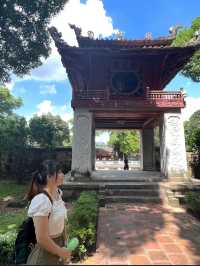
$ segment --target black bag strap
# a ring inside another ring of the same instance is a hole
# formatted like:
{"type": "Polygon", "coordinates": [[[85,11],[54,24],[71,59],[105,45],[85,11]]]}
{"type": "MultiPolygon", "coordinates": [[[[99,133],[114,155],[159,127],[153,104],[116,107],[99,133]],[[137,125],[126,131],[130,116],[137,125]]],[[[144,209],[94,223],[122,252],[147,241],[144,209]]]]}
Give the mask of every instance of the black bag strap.
{"type": "MultiPolygon", "coordinates": [[[[45,190],[44,189],[41,193],[45,194],[49,199],[51,201],[52,207],[53,205],[53,201],[51,197],[47,191],[45,190]]],[[[48,216],[48,220],[49,219],[51,212],[50,212],[48,216]]]]}
{"type": "Polygon", "coordinates": [[[51,197],[47,191],[43,190],[41,193],[45,194],[49,199],[50,200],[52,205],[53,205],[53,201],[51,197]]]}

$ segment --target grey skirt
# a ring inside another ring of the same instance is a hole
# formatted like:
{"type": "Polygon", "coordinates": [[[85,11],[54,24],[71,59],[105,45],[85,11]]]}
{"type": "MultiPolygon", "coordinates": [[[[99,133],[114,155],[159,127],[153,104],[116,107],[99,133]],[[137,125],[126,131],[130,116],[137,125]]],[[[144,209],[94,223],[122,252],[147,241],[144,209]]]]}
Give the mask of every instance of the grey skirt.
{"type": "MultiPolygon", "coordinates": [[[[64,265],[64,261],[62,260],[57,256],[49,252],[43,248],[38,244],[37,243],[31,252],[27,260],[27,265],[64,265]]],[[[53,239],[54,242],[61,247],[63,247],[65,243],[63,233],[62,235],[58,237],[53,239]]]]}

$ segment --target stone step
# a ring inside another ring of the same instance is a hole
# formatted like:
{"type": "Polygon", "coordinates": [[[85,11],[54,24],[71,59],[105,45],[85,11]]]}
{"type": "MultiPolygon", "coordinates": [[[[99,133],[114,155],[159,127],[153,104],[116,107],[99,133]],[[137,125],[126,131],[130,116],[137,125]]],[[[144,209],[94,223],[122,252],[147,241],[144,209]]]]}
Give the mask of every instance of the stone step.
{"type": "Polygon", "coordinates": [[[160,183],[158,182],[117,182],[98,182],[100,183],[94,182],[67,182],[60,188],[63,190],[85,189],[93,190],[91,189],[97,190],[101,188],[106,189],[138,189],[136,190],[143,189],[151,189],[151,190],[155,189],[159,189],[160,185],[160,183]]]}
{"type": "Polygon", "coordinates": [[[113,203],[161,203],[162,201],[162,199],[157,196],[158,197],[144,196],[105,196],[103,200],[104,204],[113,203]]]}
{"type": "Polygon", "coordinates": [[[138,177],[128,178],[124,177],[118,178],[114,178],[108,177],[110,178],[93,178],[92,181],[95,182],[102,182],[107,183],[111,182],[115,183],[120,182],[145,182],[149,183],[154,182],[160,182],[164,179],[160,177],[144,177],[146,178],[138,177]]]}
{"type": "Polygon", "coordinates": [[[155,197],[160,195],[160,193],[159,189],[154,189],[156,188],[150,189],[142,189],[144,188],[136,189],[119,189],[113,188],[115,189],[106,189],[105,194],[107,196],[150,196],[155,197]]]}
{"type": "MultiPolygon", "coordinates": [[[[159,199],[160,183],[156,182],[105,182],[107,183],[101,182],[100,183],[94,182],[66,182],[61,188],[63,192],[63,197],[66,201],[69,199],[78,197],[82,191],[95,191],[100,194],[102,198],[108,197],[108,199],[113,198],[113,196],[117,203],[117,197],[119,201],[126,202],[126,196],[128,202],[142,202],[142,199],[149,197],[154,199],[155,198],[159,199]],[[121,200],[118,198],[122,198],[121,200]]],[[[143,200],[145,202],[149,202],[147,201],[143,200]]]]}
{"type": "Polygon", "coordinates": [[[122,189],[131,190],[129,189],[138,190],[144,190],[142,189],[150,190],[154,190],[159,189],[160,186],[159,183],[155,182],[150,183],[144,182],[135,182],[131,183],[104,183],[105,189],[110,189],[114,190],[114,189],[118,190],[122,189]]]}

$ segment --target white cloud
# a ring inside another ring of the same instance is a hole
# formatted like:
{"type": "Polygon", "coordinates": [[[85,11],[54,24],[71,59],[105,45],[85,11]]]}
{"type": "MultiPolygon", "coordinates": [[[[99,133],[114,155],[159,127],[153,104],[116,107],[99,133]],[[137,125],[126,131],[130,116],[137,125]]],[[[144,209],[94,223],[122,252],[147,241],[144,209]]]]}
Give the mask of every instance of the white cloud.
{"type": "Polygon", "coordinates": [[[37,105],[37,109],[39,109],[37,113],[38,116],[40,116],[44,114],[46,114],[50,112],[51,113],[53,112],[53,108],[54,108],[51,101],[47,100],[44,100],[44,101],[37,105]]]}
{"type": "Polygon", "coordinates": [[[13,80],[10,82],[5,84],[5,87],[9,89],[8,90],[12,91],[14,87],[15,83],[13,80]]]}
{"type": "Polygon", "coordinates": [[[52,20],[51,24],[57,27],[62,34],[64,40],[68,42],[69,45],[76,45],[77,43],[74,32],[69,27],[68,23],[74,24],[77,26],[82,28],[82,35],[86,36],[88,31],[93,31],[96,38],[101,34],[104,38],[111,35],[118,30],[114,29],[112,23],[112,18],[106,15],[106,11],[104,8],[103,2],[100,0],[87,0],[86,3],[81,3],[80,0],[70,0],[66,5],[63,11],[59,14],[52,20]]]}
{"type": "Polygon", "coordinates": [[[31,72],[31,76],[25,76],[24,79],[31,79],[45,81],[60,81],[65,80],[67,79],[67,75],[65,69],[62,65],[61,61],[60,56],[56,51],[56,56],[52,54],[45,62],[43,65],[35,69],[31,72]]]}
{"type": "Polygon", "coordinates": [[[59,106],[53,105],[51,101],[49,100],[45,100],[36,106],[38,110],[37,115],[40,116],[44,114],[50,113],[54,115],[58,115],[62,118],[61,119],[67,122],[73,118],[73,111],[68,108],[64,106],[59,106]]]}
{"type": "Polygon", "coordinates": [[[60,115],[62,119],[63,120],[67,122],[73,118],[73,112],[66,112],[62,114],[60,114],[60,115]]]}
{"type": "MultiPolygon", "coordinates": [[[[82,34],[86,35],[89,30],[93,31],[96,38],[100,33],[103,37],[107,37],[111,35],[117,31],[117,30],[113,28],[112,19],[111,17],[107,16],[102,0],[87,0],[86,3],[83,3],[79,0],[69,0],[65,7],[56,17],[51,20],[50,26],[55,26],[62,35],[64,40],[71,46],[77,46],[77,42],[74,31],[69,27],[68,23],[74,24],[82,28],[82,34]]],[[[59,81],[67,79],[67,75],[65,69],[62,65],[60,57],[54,44],[53,39],[51,44],[52,52],[49,58],[45,61],[43,65],[33,70],[30,75],[23,76],[23,79],[27,79],[44,80],[48,81],[55,80],[59,81]]]]}
{"type": "Polygon", "coordinates": [[[198,98],[191,97],[187,97],[186,100],[186,107],[183,109],[182,110],[183,119],[184,121],[189,120],[190,117],[195,111],[200,110],[200,97],[198,98]]]}
{"type": "Polygon", "coordinates": [[[95,137],[95,142],[98,143],[102,143],[107,144],[107,143],[109,140],[109,133],[108,132],[104,132],[102,133],[98,136],[95,137]]]}
{"type": "Polygon", "coordinates": [[[41,85],[40,88],[40,94],[56,94],[57,92],[55,86],[56,85],[41,85]]]}
{"type": "MultiPolygon", "coordinates": [[[[67,110],[67,105],[64,105],[60,107],[60,109],[63,113],[64,112],[67,110]]],[[[69,106],[68,107],[69,109],[69,106]]]]}

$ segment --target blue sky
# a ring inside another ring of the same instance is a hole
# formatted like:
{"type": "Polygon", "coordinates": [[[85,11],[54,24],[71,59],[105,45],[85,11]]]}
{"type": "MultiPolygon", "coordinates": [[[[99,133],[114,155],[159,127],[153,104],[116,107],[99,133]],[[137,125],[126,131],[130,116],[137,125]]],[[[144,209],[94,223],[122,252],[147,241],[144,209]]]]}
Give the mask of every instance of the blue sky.
{"type": "Polygon", "coordinates": [[[180,24],[185,26],[189,26],[193,18],[194,18],[200,15],[200,2],[197,0],[190,0],[192,1],[184,0],[147,0],[143,1],[131,0],[125,0],[121,1],[113,0],[104,0],[103,3],[108,15],[112,17],[114,27],[123,30],[128,38],[143,38],[146,32],[151,31],[154,37],[161,35],[166,35],[168,30],[170,26],[180,24]]]}
{"type": "MultiPolygon", "coordinates": [[[[130,0],[83,0],[70,0],[65,9],[50,23],[57,27],[59,31],[63,33],[63,38],[71,45],[77,45],[73,31],[69,28],[68,23],[73,23],[83,28],[83,35],[90,29],[94,32],[96,37],[100,34],[107,37],[117,30],[125,32],[125,37],[129,39],[132,38],[144,38],[146,32],[151,32],[154,38],[163,35],[168,35],[169,26],[180,24],[184,26],[190,26],[192,20],[196,17],[200,15],[200,0],[192,0],[188,1],[184,0],[149,0],[142,1],[130,0]]],[[[73,113],[70,106],[71,102],[71,87],[64,69],[61,64],[59,56],[52,42],[52,54],[47,61],[44,62],[44,65],[34,70],[28,75],[22,78],[13,77],[12,83],[9,85],[14,95],[19,96],[23,99],[24,105],[17,112],[28,119],[35,114],[41,114],[49,111],[55,114],[59,114],[66,121],[72,117],[73,113]]],[[[199,108],[200,104],[200,84],[194,82],[178,74],[167,87],[168,90],[176,90],[183,86],[188,95],[187,102],[187,106],[183,113],[184,119],[188,119],[191,114],[199,108]]]]}

